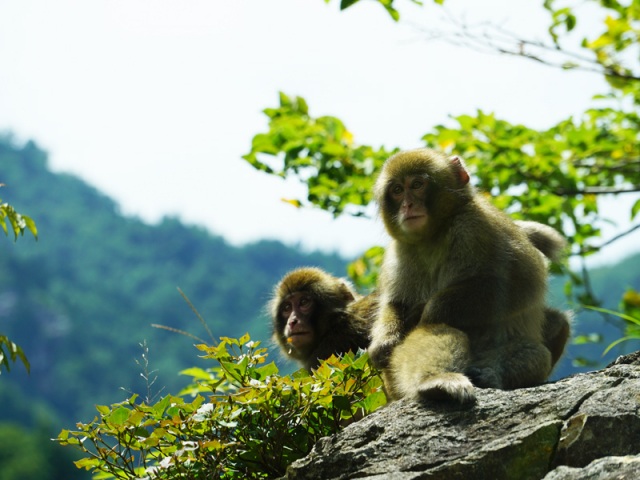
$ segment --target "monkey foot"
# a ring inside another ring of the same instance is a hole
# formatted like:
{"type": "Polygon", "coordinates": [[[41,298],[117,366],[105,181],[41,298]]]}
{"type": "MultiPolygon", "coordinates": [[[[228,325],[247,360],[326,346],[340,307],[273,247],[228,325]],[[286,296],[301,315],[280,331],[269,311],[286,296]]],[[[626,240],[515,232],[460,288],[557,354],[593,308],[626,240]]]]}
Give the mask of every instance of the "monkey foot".
{"type": "Polygon", "coordinates": [[[480,388],[494,388],[499,389],[503,388],[502,380],[494,369],[487,367],[483,368],[477,367],[469,367],[465,372],[466,376],[471,380],[474,385],[480,388]]]}
{"type": "Polygon", "coordinates": [[[417,390],[417,395],[420,400],[453,401],[462,404],[466,404],[475,402],[476,398],[473,385],[469,379],[464,375],[460,373],[443,373],[427,380],[420,384],[417,390]]]}

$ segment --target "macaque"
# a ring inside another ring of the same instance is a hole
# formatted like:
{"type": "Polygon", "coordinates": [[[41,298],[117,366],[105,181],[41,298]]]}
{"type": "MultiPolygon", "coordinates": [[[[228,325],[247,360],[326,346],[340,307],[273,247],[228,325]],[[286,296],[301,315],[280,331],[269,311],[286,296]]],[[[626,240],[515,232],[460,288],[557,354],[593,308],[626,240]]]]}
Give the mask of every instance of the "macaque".
{"type": "MultiPolygon", "coordinates": [[[[551,353],[552,357],[552,370],[562,355],[570,335],[571,316],[571,312],[565,312],[549,307],[545,307],[545,320],[543,328],[543,335],[544,343],[551,353]]],[[[551,261],[559,261],[566,247],[566,241],[558,232],[551,227],[534,221],[515,221],[515,224],[523,230],[531,243],[546,257],[551,261]]]]}
{"type": "Polygon", "coordinates": [[[547,269],[545,259],[527,237],[527,233],[481,195],[477,194],[469,183],[470,178],[462,160],[427,148],[398,153],[387,160],[375,185],[374,192],[384,224],[392,239],[385,253],[379,279],[380,307],[372,328],[369,354],[374,365],[382,370],[387,390],[391,398],[442,399],[468,404],[476,399],[472,381],[478,386],[509,389],[536,385],[545,381],[552,369],[552,354],[545,344],[544,331],[547,313],[545,302],[547,269]]]}
{"type": "Polygon", "coordinates": [[[571,328],[572,312],[565,312],[549,307],[545,307],[545,321],[543,329],[543,338],[544,344],[551,354],[551,368],[553,369],[563,354],[571,332],[571,328]]]}
{"type": "Polygon", "coordinates": [[[350,351],[367,348],[369,344],[369,333],[371,320],[375,315],[377,304],[374,297],[370,296],[360,298],[346,282],[331,275],[318,268],[299,268],[288,273],[276,286],[269,307],[273,323],[273,337],[287,357],[294,359],[307,369],[316,369],[319,365],[319,361],[327,359],[333,354],[338,356],[350,351]]]}
{"type": "Polygon", "coordinates": [[[558,261],[566,247],[566,241],[556,230],[549,226],[533,221],[518,220],[514,222],[518,227],[522,229],[531,243],[546,257],[552,261],[558,261]]]}

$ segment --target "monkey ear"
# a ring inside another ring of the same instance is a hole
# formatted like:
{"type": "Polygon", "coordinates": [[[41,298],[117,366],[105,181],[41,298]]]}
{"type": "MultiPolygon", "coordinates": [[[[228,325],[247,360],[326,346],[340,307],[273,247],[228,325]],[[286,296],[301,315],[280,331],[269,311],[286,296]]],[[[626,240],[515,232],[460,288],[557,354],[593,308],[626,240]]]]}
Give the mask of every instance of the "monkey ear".
{"type": "Polygon", "coordinates": [[[470,178],[469,174],[463,161],[461,157],[457,156],[449,157],[453,167],[458,180],[461,185],[465,185],[469,182],[470,178]]]}
{"type": "Polygon", "coordinates": [[[353,287],[351,283],[347,280],[343,278],[340,279],[340,280],[342,284],[342,293],[344,298],[349,302],[354,301],[356,297],[355,296],[353,287]]]}

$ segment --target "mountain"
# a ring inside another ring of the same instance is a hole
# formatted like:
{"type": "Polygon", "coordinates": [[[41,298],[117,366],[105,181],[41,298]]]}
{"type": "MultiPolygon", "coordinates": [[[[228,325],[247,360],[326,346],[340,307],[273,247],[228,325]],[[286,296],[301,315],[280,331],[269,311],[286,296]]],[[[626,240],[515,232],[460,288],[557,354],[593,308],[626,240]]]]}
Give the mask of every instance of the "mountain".
{"type": "MultiPolygon", "coordinates": [[[[150,326],[157,323],[210,340],[206,331],[177,290],[179,286],[206,321],[215,336],[238,336],[249,331],[254,339],[268,340],[269,326],[263,310],[274,284],[287,270],[304,265],[317,265],[343,277],[347,261],[336,255],[303,252],[274,241],[263,241],[239,247],[230,246],[223,238],[198,227],[185,225],[175,218],[166,218],[156,225],[149,225],[137,218],[123,216],[115,202],[75,176],[50,172],[46,155],[33,141],[19,147],[7,137],[0,139],[0,183],[7,185],[0,190],[0,197],[36,221],[40,238],[36,241],[28,234],[14,243],[11,238],[2,241],[0,260],[0,331],[22,346],[32,365],[28,376],[20,364],[16,364],[9,375],[1,377],[0,400],[3,406],[12,405],[23,413],[24,398],[43,401],[53,414],[68,425],[93,417],[94,405],[121,401],[127,394],[120,389],[146,394],[147,386],[141,378],[141,343],[147,343],[149,368],[159,377],[152,389],[176,393],[185,382],[176,373],[198,363],[194,339],[150,326]]],[[[0,418],[17,418],[12,408],[3,408],[0,418]]]]}

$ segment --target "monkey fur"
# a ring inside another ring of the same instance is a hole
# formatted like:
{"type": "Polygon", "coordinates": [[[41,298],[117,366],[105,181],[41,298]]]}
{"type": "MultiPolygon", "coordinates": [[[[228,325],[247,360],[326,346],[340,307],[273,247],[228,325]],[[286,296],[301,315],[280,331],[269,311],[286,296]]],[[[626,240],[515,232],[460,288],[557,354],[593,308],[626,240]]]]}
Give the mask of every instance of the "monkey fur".
{"type": "Polygon", "coordinates": [[[557,251],[539,240],[540,251],[527,237],[526,232],[469,185],[469,176],[461,159],[426,148],[398,153],[387,160],[375,185],[374,192],[385,227],[392,239],[385,253],[379,279],[380,307],[372,328],[369,354],[374,365],[381,369],[391,398],[440,398],[465,403],[475,399],[471,378],[477,386],[509,389],[536,385],[545,381],[552,369],[552,353],[544,346],[546,277],[546,262],[540,252],[552,253],[557,251]]]}
{"type": "Polygon", "coordinates": [[[285,356],[294,360],[307,369],[317,369],[320,360],[325,360],[334,354],[339,356],[349,351],[368,348],[370,324],[377,308],[377,303],[373,297],[359,297],[346,282],[331,275],[318,268],[306,267],[291,271],[276,285],[272,299],[268,307],[271,315],[273,327],[273,339],[280,347],[285,356]],[[287,315],[290,302],[296,299],[298,294],[309,298],[312,306],[309,312],[298,312],[287,315]]]}
{"type": "Polygon", "coordinates": [[[552,261],[559,261],[567,245],[565,240],[556,230],[549,226],[533,221],[527,221],[519,220],[514,222],[519,227],[524,231],[530,241],[541,253],[552,261]]]}
{"type": "MultiPolygon", "coordinates": [[[[551,353],[552,357],[552,368],[554,367],[562,355],[570,336],[572,315],[571,312],[565,312],[549,307],[545,307],[545,320],[543,330],[544,343],[551,353]]],[[[559,261],[567,247],[565,239],[553,228],[537,222],[531,221],[515,221],[515,224],[523,230],[531,243],[546,257],[551,261],[559,261]]]]}

